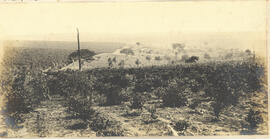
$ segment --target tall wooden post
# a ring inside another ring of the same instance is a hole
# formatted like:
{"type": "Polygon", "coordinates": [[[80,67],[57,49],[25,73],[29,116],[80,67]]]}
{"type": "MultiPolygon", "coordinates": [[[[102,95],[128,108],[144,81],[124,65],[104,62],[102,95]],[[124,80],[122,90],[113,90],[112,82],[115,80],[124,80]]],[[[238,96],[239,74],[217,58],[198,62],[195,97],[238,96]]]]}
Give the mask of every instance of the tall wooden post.
{"type": "Polygon", "coordinates": [[[79,65],[79,69],[81,72],[81,59],[80,50],[80,46],[79,33],[79,29],[77,27],[77,34],[78,48],[78,53],[79,65]]]}

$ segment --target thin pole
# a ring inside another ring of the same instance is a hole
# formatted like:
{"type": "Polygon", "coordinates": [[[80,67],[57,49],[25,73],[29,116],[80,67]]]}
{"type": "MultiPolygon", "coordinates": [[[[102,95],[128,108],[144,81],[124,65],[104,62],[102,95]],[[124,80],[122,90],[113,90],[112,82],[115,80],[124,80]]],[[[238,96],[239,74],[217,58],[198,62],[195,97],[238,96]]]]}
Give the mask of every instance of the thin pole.
{"type": "Polygon", "coordinates": [[[77,34],[78,48],[78,52],[79,66],[79,70],[81,70],[81,59],[80,50],[80,46],[79,33],[79,29],[77,27],[77,34]]]}

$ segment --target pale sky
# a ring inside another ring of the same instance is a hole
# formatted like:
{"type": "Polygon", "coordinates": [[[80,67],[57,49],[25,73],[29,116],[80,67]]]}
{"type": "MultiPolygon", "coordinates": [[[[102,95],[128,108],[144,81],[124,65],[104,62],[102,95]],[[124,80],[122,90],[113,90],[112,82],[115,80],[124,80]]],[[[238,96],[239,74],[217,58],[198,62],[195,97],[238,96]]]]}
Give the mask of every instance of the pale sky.
{"type": "MultiPolygon", "coordinates": [[[[0,4],[0,41],[8,39],[25,40],[41,40],[76,41],[76,26],[80,29],[81,40],[84,41],[133,41],[150,40],[159,44],[168,44],[176,40],[182,41],[183,36],[191,42],[196,42],[201,36],[205,38],[208,33],[220,34],[225,33],[231,33],[235,35],[227,35],[225,40],[220,35],[216,41],[213,34],[207,41],[215,41],[214,48],[218,44],[226,46],[226,44],[241,44],[250,48],[257,47],[260,51],[265,52],[266,45],[263,43],[266,39],[267,17],[267,0],[247,0],[243,1],[223,0],[220,1],[192,1],[170,2],[126,2],[78,3],[36,3],[0,4]],[[196,37],[191,35],[187,37],[182,34],[188,34],[197,33],[196,37]],[[263,45],[256,46],[258,40],[263,41],[258,43],[263,45]],[[251,32],[252,36],[246,36],[251,32]],[[254,32],[259,35],[254,36],[254,32]],[[237,35],[238,32],[242,35],[237,35]]],[[[200,44],[206,40],[201,40],[200,44]]]]}
{"type": "Polygon", "coordinates": [[[156,3],[146,2],[126,3],[128,2],[112,3],[68,3],[62,4],[53,3],[31,4],[0,4],[0,30],[1,34],[6,36],[29,35],[33,35],[33,40],[35,35],[38,35],[54,33],[55,34],[62,33],[66,34],[75,32],[75,28],[78,26],[81,32],[90,33],[123,34],[151,33],[160,32],[250,32],[264,32],[266,28],[266,1],[262,0],[246,1],[242,2],[238,1],[213,1],[191,2],[184,1],[180,2],[162,2],[156,3]]]}

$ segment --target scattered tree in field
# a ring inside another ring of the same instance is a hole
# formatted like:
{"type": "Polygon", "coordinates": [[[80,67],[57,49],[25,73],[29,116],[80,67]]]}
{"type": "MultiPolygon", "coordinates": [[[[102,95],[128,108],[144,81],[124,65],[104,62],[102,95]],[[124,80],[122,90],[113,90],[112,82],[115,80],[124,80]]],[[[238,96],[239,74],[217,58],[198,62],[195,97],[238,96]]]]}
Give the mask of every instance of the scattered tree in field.
{"type": "Polygon", "coordinates": [[[179,58],[178,57],[178,52],[175,52],[175,59],[179,58]]]}
{"type": "Polygon", "coordinates": [[[134,55],[134,53],[132,49],[130,48],[124,48],[126,49],[122,49],[120,52],[120,53],[128,55],[134,55]]]}
{"type": "Polygon", "coordinates": [[[112,62],[116,63],[116,58],[115,56],[112,60],[112,62]]]}
{"type": "Polygon", "coordinates": [[[108,58],[108,66],[111,68],[113,66],[113,62],[111,58],[108,58]]]}
{"type": "Polygon", "coordinates": [[[123,68],[125,63],[125,61],[123,60],[121,60],[118,65],[120,68],[123,68]]]}
{"type": "Polygon", "coordinates": [[[155,59],[156,61],[160,61],[161,59],[161,57],[160,56],[156,56],[155,59]]]}
{"type": "Polygon", "coordinates": [[[184,61],[186,62],[184,63],[194,63],[198,61],[199,59],[199,57],[197,56],[192,56],[184,61]]]}
{"type": "MultiPolygon", "coordinates": [[[[80,51],[81,59],[88,60],[93,60],[93,56],[97,54],[93,51],[86,49],[81,49],[80,51]]],[[[72,52],[68,57],[68,63],[72,63],[73,61],[78,60],[78,51],[74,51],[76,52],[72,52]]]]}
{"type": "Polygon", "coordinates": [[[151,57],[150,56],[146,56],[146,60],[150,61],[151,59],[151,57]]]}
{"type": "Polygon", "coordinates": [[[204,55],[205,60],[206,59],[211,59],[210,55],[206,53],[204,55]]]}
{"type": "Polygon", "coordinates": [[[248,49],[245,50],[246,54],[250,56],[251,55],[251,51],[248,49]]]}
{"type": "Polygon", "coordinates": [[[138,58],[135,62],[135,63],[138,67],[141,63],[138,58]]]}

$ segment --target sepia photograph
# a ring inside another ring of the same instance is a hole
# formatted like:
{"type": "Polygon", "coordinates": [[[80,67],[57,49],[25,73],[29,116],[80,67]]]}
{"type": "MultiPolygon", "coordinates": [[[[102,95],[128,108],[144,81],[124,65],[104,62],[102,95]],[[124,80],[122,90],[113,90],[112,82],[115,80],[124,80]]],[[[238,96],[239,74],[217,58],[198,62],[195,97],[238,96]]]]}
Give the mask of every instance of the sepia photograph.
{"type": "Polygon", "coordinates": [[[269,135],[268,99],[268,60],[267,56],[268,4],[267,0],[246,1],[230,0],[214,1],[210,0],[194,1],[182,1],[90,2],[78,2],[40,3],[34,2],[24,3],[0,2],[0,138],[59,137],[108,137],[115,136],[119,137],[166,136],[202,136],[269,135]]]}

